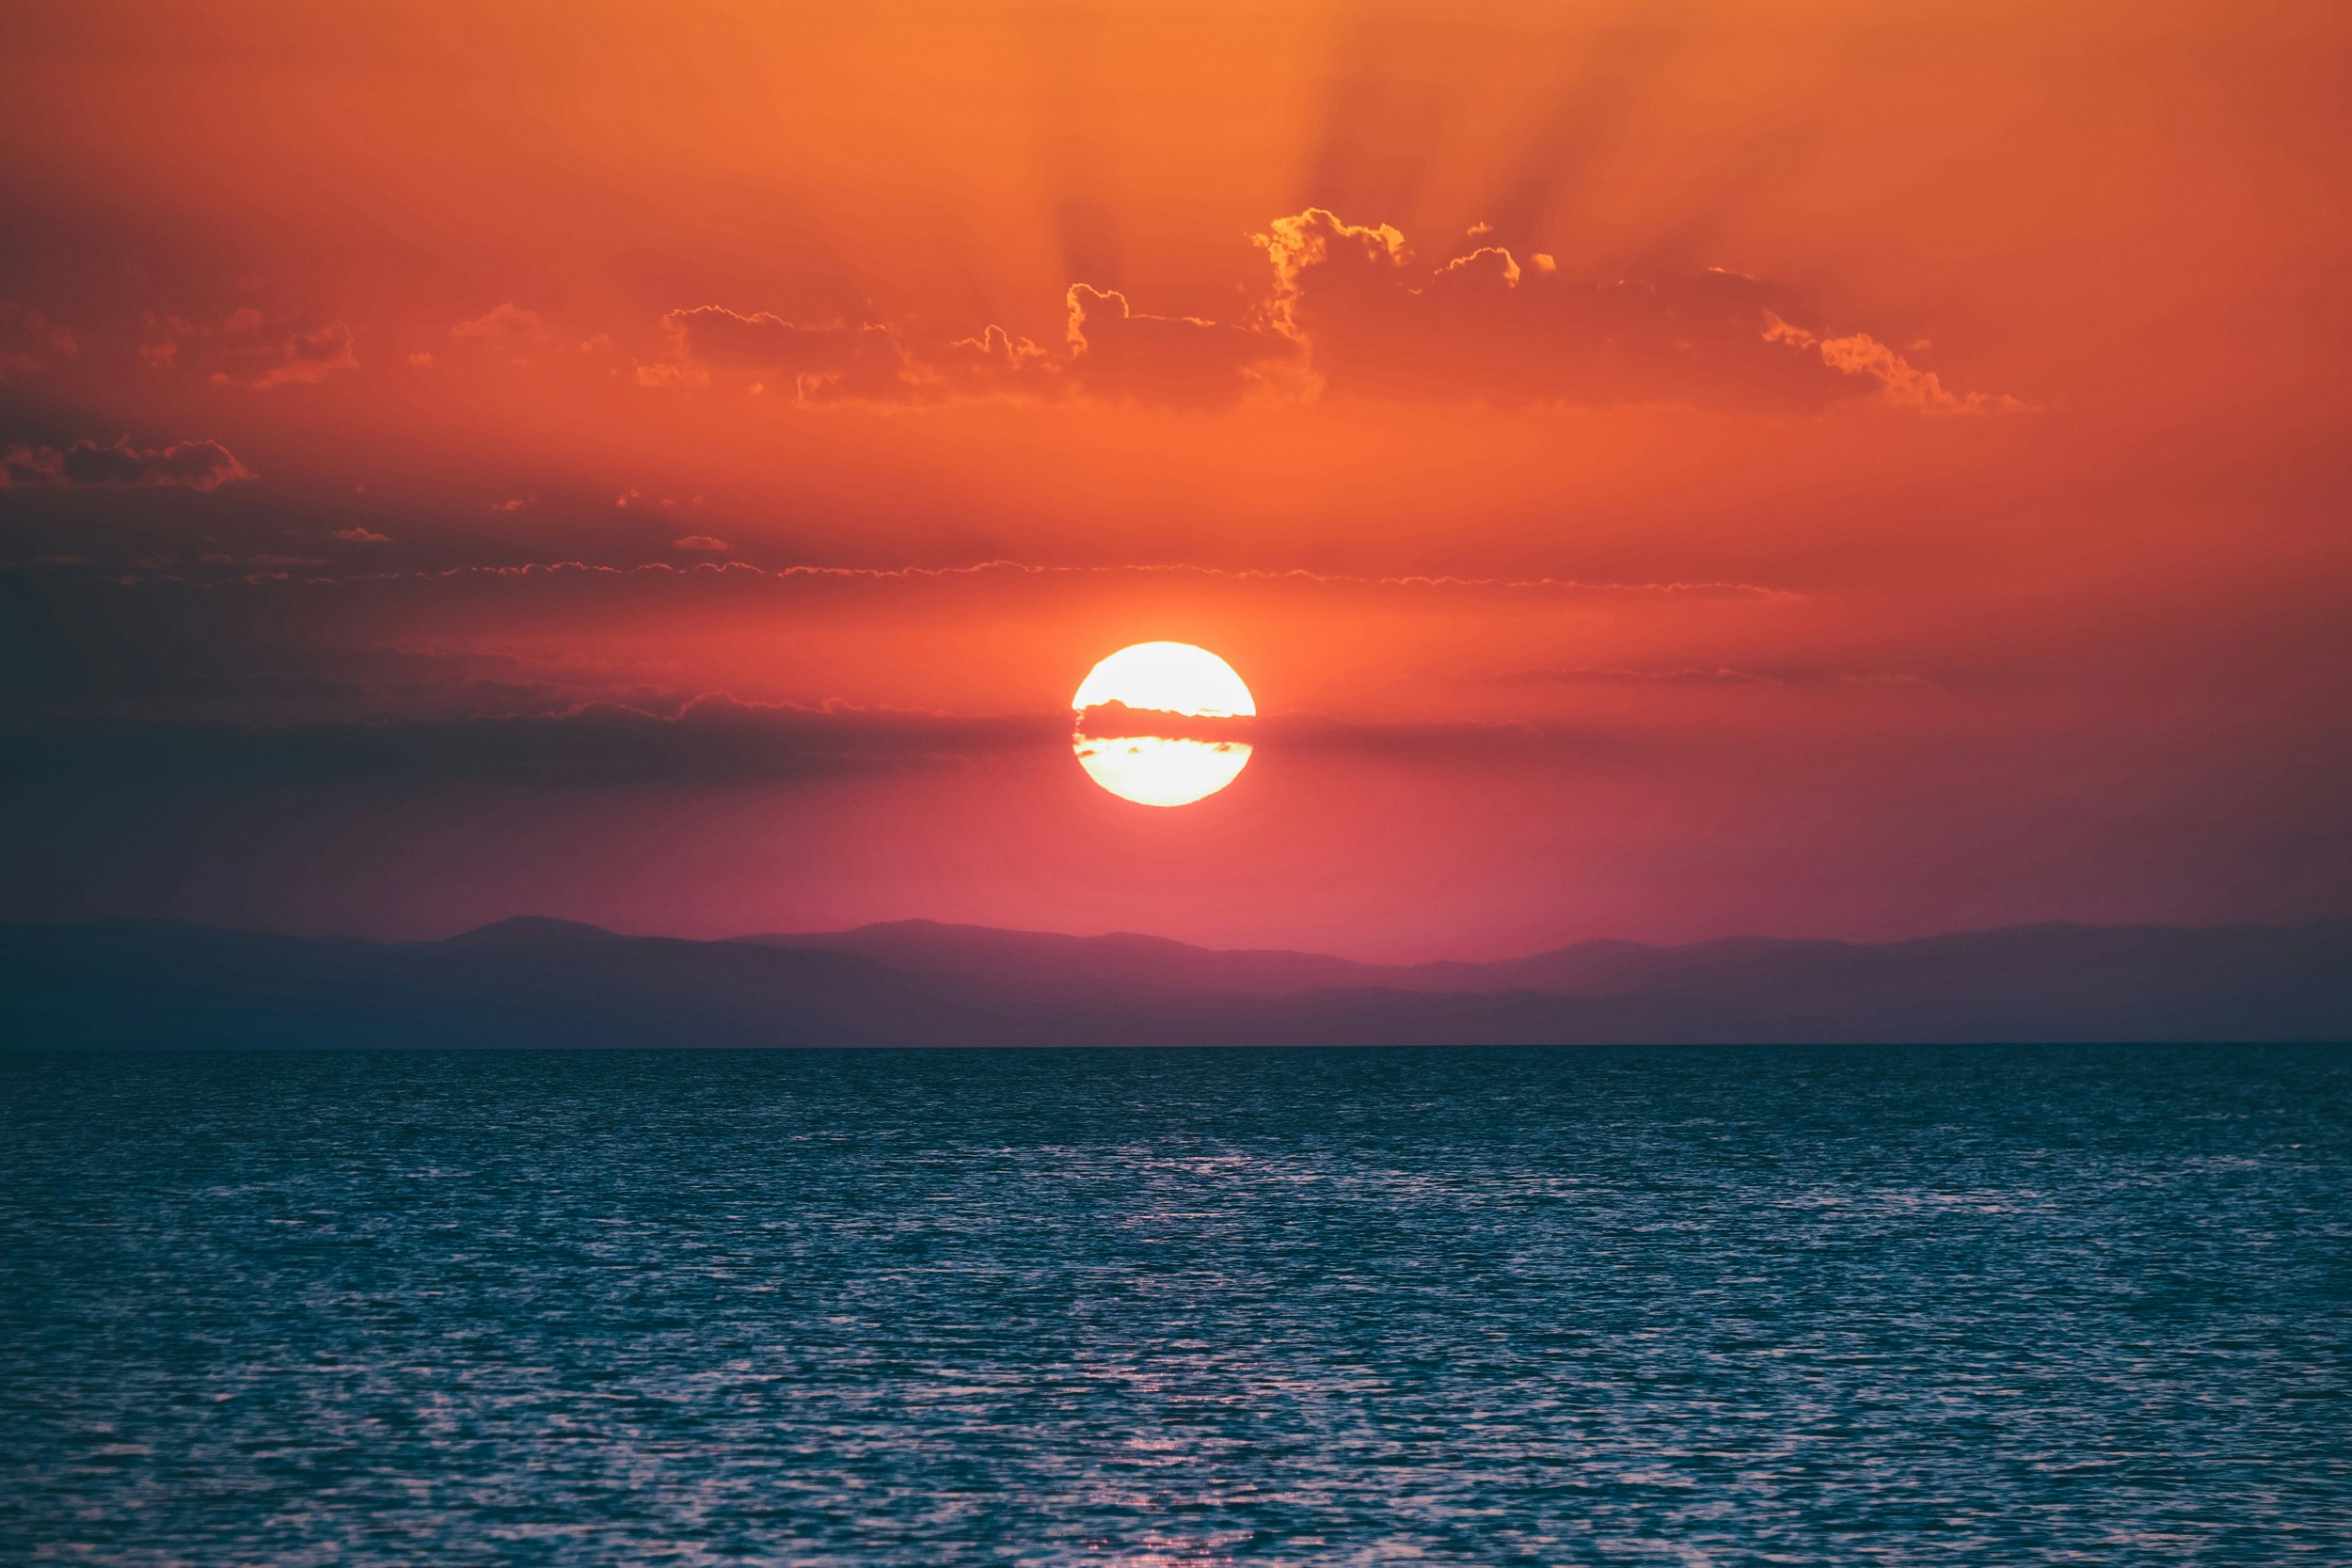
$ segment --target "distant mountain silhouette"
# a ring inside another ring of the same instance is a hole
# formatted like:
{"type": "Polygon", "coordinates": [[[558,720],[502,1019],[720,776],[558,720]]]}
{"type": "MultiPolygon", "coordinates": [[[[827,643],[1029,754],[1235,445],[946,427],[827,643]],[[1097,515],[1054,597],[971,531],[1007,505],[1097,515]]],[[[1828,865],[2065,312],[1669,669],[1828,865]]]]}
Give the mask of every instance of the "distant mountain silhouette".
{"type": "Polygon", "coordinates": [[[566,941],[593,941],[620,942],[631,939],[590,924],[548,917],[528,915],[512,917],[477,927],[448,940],[453,942],[480,945],[528,946],[538,942],[566,941]]]}
{"type": "Polygon", "coordinates": [[[2296,928],[2033,926],[1878,944],[1746,938],[1667,947],[1601,941],[1502,962],[1377,966],[1306,953],[1212,950],[1135,934],[1087,938],[908,921],[839,932],[704,942],[626,936],[573,922],[525,916],[433,943],[292,937],[140,921],[0,926],[0,1042],[12,1046],[151,1044],[850,1046],[2352,1039],[2352,921],[2296,928]]]}
{"type": "Polygon", "coordinates": [[[1275,950],[1225,950],[1202,948],[1168,939],[1127,933],[1088,937],[912,920],[873,925],[839,932],[758,935],[738,940],[766,946],[851,953],[900,967],[998,986],[1011,983],[1041,994],[1090,993],[1112,990],[1167,992],[1226,991],[1260,996],[1334,988],[1394,986],[1400,971],[1319,955],[1275,950]]]}

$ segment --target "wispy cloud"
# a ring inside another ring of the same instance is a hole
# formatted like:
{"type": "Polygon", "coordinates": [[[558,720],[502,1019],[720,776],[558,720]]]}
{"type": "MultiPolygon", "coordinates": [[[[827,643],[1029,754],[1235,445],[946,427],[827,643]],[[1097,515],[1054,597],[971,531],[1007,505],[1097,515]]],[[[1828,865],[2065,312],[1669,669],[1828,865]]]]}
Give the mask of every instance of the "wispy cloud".
{"type": "MultiPolygon", "coordinates": [[[[1184,563],[1065,565],[996,561],[940,566],[869,567],[805,564],[766,567],[737,561],[681,566],[663,562],[613,565],[566,561],[392,573],[346,574],[304,579],[317,585],[402,581],[439,581],[548,578],[706,578],[736,581],[914,583],[990,578],[1184,578],[1216,581],[1438,594],[1512,594],[1570,598],[1689,598],[1798,604],[1805,596],[1790,590],[1729,580],[1707,579],[1640,582],[1549,577],[1467,576],[1439,574],[1363,575],[1289,569],[1230,568],[1184,563]]],[[[696,535],[697,543],[676,542],[684,548],[724,547],[723,542],[696,535]]]]}

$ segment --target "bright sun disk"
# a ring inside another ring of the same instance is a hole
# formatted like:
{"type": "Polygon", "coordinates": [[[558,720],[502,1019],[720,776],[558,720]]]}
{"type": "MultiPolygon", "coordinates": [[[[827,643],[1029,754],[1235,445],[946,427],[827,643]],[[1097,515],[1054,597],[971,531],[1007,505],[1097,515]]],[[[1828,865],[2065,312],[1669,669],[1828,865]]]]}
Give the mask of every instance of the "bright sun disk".
{"type": "Polygon", "coordinates": [[[1252,694],[1231,665],[1211,651],[1182,642],[1156,641],[1131,645],[1104,658],[1091,670],[1073,696],[1073,710],[1081,721],[1073,748],[1090,777],[1109,792],[1140,804],[1167,807],[1189,804],[1225,788],[1240,774],[1253,750],[1247,741],[1139,734],[1092,735],[1083,727],[1087,712],[1116,703],[1131,709],[1199,719],[1248,718],[1257,713],[1252,694]]]}

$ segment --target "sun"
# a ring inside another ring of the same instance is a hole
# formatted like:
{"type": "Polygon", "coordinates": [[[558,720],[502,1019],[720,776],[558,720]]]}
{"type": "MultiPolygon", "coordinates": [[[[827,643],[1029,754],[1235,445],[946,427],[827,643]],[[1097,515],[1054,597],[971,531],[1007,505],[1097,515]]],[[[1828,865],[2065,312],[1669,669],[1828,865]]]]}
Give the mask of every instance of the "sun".
{"type": "Polygon", "coordinates": [[[1096,663],[1073,696],[1075,754],[1094,782],[1125,800],[1152,807],[1190,805],[1224,788],[1239,775],[1253,751],[1228,721],[1255,717],[1255,699],[1233,668],[1216,654],[1192,644],[1155,641],[1126,647],[1096,663]]]}

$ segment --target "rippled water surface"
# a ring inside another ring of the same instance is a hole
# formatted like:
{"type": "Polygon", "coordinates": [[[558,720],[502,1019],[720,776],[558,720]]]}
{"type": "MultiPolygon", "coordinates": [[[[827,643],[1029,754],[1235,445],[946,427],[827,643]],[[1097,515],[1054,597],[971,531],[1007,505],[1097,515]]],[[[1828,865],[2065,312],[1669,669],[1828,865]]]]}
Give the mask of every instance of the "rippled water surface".
{"type": "Polygon", "coordinates": [[[2004,1049],[247,1054],[0,1056],[0,1559],[125,1564],[1365,1562],[2347,1564],[2352,1548],[2352,1053],[2336,1049],[2004,1049]]]}

